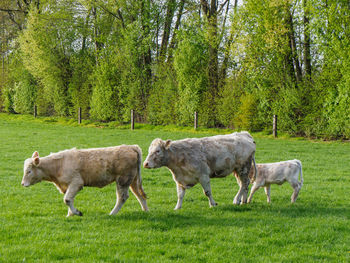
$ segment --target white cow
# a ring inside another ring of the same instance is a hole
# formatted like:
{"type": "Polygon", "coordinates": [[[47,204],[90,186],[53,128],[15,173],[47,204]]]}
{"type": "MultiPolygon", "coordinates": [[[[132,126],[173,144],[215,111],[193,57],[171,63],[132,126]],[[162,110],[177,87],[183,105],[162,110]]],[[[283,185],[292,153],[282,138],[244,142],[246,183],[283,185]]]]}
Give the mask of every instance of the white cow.
{"type": "Polygon", "coordinates": [[[234,204],[247,203],[248,187],[250,182],[248,176],[253,161],[255,165],[254,157],[256,146],[252,136],[247,132],[236,133],[202,138],[195,138],[173,141],[169,140],[165,141],[158,139],[153,140],[149,148],[149,152],[144,164],[144,168],[158,168],[165,166],[170,170],[177,187],[178,201],[175,209],[181,208],[186,189],[193,187],[195,184],[200,183],[203,189],[204,193],[208,198],[210,207],[217,205],[212,196],[210,182],[210,178],[217,178],[224,177],[234,172],[238,176],[240,184],[240,188],[234,199],[234,204]]]}
{"type": "Polygon", "coordinates": [[[77,193],[85,186],[103,187],[113,182],[117,183],[117,202],[110,214],[116,214],[121,208],[129,196],[129,186],[137,198],[143,210],[147,211],[146,195],[142,187],[142,181],[140,172],[140,168],[142,160],[142,155],[140,147],[136,145],[123,145],[114,147],[87,149],[71,149],[51,154],[48,156],[40,158],[38,152],[34,152],[31,158],[24,161],[24,175],[22,181],[22,185],[27,187],[43,180],[54,183],[60,192],[64,194],[64,201],[68,208],[68,216],[77,215],[82,216],[82,213],[73,206],[74,199],[77,193]]]}
{"type": "Polygon", "coordinates": [[[294,190],[291,198],[291,202],[294,203],[298,196],[300,190],[303,184],[302,167],[301,161],[294,159],[296,160],[291,160],[274,163],[257,164],[257,176],[254,175],[255,172],[252,168],[249,175],[250,178],[255,178],[251,191],[248,199],[248,203],[251,202],[254,193],[261,187],[265,187],[265,192],[267,196],[267,202],[270,203],[271,202],[270,193],[270,184],[278,184],[280,185],[287,181],[291,185],[294,190]],[[298,180],[300,172],[300,183],[298,180]]]}

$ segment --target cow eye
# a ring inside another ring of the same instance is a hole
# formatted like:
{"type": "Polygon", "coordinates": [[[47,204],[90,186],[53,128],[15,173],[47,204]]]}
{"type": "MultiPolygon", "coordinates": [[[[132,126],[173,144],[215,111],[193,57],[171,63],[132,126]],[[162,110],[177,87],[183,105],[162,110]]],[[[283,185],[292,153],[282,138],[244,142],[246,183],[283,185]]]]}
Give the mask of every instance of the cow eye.
{"type": "Polygon", "coordinates": [[[160,150],[156,150],[156,154],[159,154],[160,152],[160,150]]]}

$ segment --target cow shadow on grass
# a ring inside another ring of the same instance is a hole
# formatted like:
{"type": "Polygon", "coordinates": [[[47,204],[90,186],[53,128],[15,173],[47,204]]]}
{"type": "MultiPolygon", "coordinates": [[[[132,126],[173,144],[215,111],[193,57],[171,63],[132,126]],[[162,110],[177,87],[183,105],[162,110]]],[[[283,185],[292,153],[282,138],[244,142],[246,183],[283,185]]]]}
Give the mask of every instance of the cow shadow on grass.
{"type": "Polygon", "coordinates": [[[143,228],[155,229],[162,232],[164,231],[168,231],[172,229],[182,229],[195,227],[202,228],[206,228],[211,226],[215,226],[219,225],[223,227],[244,227],[251,224],[254,224],[253,219],[247,217],[231,218],[227,217],[223,218],[216,218],[212,216],[202,215],[197,215],[190,213],[183,214],[171,213],[155,213],[147,215],[141,215],[138,213],[128,213],[124,215],[119,215],[116,220],[122,220],[139,222],[142,221],[143,228]]]}
{"type": "Polygon", "coordinates": [[[322,204],[315,204],[312,203],[308,204],[291,204],[284,206],[271,206],[264,210],[264,213],[272,215],[277,214],[281,215],[285,217],[294,218],[304,217],[306,218],[325,217],[334,216],[332,217],[345,218],[350,219],[350,208],[340,206],[338,207],[322,206],[322,204]]]}
{"type": "Polygon", "coordinates": [[[124,221],[128,222],[133,221],[136,223],[142,222],[143,227],[150,229],[155,229],[158,231],[167,231],[171,229],[180,229],[196,227],[201,228],[206,228],[214,226],[242,228],[250,227],[256,227],[257,223],[263,225],[273,223],[284,219],[291,220],[295,218],[308,218],[312,219],[319,218],[336,217],[340,219],[350,219],[350,208],[336,207],[324,207],[314,204],[288,204],[283,206],[280,204],[265,204],[260,203],[256,204],[250,204],[241,206],[229,205],[222,205],[214,208],[190,209],[183,208],[178,211],[158,209],[152,210],[147,213],[140,211],[136,211],[130,212],[122,211],[118,215],[105,217],[107,221],[124,221]]]}

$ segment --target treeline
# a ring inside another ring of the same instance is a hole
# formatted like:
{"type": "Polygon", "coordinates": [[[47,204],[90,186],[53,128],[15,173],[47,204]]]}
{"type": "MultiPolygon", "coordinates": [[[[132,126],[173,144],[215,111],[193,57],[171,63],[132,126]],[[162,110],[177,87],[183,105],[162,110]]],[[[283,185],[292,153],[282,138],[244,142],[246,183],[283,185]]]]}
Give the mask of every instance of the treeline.
{"type": "Polygon", "coordinates": [[[199,112],[199,124],[208,127],[229,127],[254,131],[271,130],[273,114],[277,114],[279,118],[279,129],[294,135],[314,136],[329,138],[350,138],[350,5],[348,0],[244,0],[240,3],[236,0],[137,0],[2,0],[0,6],[2,70],[1,75],[1,109],[13,113],[31,113],[36,104],[40,115],[76,116],[78,108],[82,108],[84,118],[103,121],[129,122],[131,109],[138,113],[138,121],[160,125],[169,124],[192,125],[194,111],[199,112]]]}

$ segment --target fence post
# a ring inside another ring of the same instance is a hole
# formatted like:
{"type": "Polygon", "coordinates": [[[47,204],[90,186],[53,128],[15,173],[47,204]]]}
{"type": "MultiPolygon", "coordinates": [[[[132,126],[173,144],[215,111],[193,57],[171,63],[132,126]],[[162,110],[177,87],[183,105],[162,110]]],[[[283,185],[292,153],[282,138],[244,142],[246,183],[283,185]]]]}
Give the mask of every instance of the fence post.
{"type": "Polygon", "coordinates": [[[134,110],[131,110],[131,130],[134,130],[134,110]]]}
{"type": "Polygon", "coordinates": [[[80,117],[82,117],[81,108],[80,106],[78,109],[78,124],[82,124],[81,123],[82,118],[80,117]]]}
{"type": "Polygon", "coordinates": [[[273,135],[276,139],[277,135],[277,115],[273,115],[273,135]]]}
{"type": "Polygon", "coordinates": [[[37,107],[38,106],[34,105],[34,118],[38,117],[37,116],[37,107]]]}
{"type": "Polygon", "coordinates": [[[194,129],[196,130],[198,127],[198,112],[194,112],[194,129]]]}

